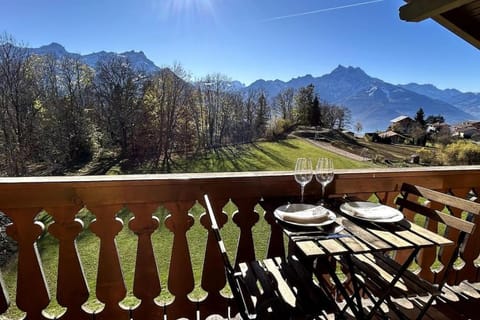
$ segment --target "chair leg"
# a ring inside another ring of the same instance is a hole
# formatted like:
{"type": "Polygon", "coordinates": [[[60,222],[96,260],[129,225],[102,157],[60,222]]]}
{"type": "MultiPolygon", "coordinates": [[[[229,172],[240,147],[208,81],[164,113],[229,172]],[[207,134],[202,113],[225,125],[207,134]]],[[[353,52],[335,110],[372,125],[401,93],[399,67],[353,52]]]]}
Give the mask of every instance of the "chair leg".
{"type": "Polygon", "coordinates": [[[435,294],[434,296],[433,294],[422,308],[419,314],[416,319],[418,320],[423,318],[427,312],[429,308],[433,302],[436,298],[435,294]]]}

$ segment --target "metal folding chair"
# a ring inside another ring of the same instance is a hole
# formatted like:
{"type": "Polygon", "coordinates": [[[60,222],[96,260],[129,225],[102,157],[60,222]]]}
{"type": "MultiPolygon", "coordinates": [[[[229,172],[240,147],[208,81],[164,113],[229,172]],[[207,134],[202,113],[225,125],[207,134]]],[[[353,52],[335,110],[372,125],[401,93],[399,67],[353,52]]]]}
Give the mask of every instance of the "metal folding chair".
{"type": "Polygon", "coordinates": [[[211,227],[217,241],[223,260],[227,280],[242,319],[327,319],[327,312],[334,312],[336,306],[327,292],[315,281],[311,273],[293,256],[286,258],[279,257],[240,263],[237,270],[233,267],[227,254],[209,198],[205,194],[204,199],[211,222],[211,227]]]}

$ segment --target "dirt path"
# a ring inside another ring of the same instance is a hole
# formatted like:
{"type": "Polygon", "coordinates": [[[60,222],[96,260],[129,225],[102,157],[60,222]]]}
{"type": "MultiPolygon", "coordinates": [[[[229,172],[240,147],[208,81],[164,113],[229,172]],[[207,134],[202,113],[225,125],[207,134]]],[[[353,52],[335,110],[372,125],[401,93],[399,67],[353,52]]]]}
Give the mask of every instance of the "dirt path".
{"type": "Polygon", "coordinates": [[[356,154],[351,153],[342,149],[332,146],[330,143],[326,142],[309,139],[305,139],[305,141],[306,141],[321,148],[325,149],[329,151],[343,156],[353,160],[360,161],[367,161],[367,159],[356,154]]]}

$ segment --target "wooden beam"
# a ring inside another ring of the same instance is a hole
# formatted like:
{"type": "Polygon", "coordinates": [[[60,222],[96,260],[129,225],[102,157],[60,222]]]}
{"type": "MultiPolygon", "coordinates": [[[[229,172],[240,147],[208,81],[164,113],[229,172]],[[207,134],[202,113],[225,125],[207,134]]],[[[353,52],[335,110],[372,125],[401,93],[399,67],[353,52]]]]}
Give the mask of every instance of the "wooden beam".
{"type": "Polygon", "coordinates": [[[478,49],[480,49],[480,38],[478,38],[460,28],[456,25],[447,19],[442,16],[438,16],[433,18],[436,22],[443,26],[455,34],[460,37],[474,46],[478,49]]]}
{"type": "Polygon", "coordinates": [[[407,21],[418,22],[424,20],[428,18],[434,17],[453,9],[460,7],[474,1],[472,0],[411,0],[405,5],[399,8],[399,14],[401,19],[407,21]]]}

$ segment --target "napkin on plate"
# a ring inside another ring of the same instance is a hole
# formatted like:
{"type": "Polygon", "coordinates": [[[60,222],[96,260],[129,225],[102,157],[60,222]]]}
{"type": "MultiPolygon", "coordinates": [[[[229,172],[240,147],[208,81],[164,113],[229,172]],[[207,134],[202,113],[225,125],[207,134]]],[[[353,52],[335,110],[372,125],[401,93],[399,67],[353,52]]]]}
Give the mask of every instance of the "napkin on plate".
{"type": "Polygon", "coordinates": [[[307,224],[320,223],[327,221],[329,218],[329,211],[323,207],[320,206],[300,211],[292,212],[282,212],[282,217],[284,221],[298,223],[303,223],[307,224]]]}
{"type": "Polygon", "coordinates": [[[392,218],[398,215],[399,211],[393,208],[381,204],[369,203],[357,203],[353,202],[351,203],[345,203],[344,208],[349,211],[352,215],[360,218],[369,219],[387,219],[392,218]]]}

